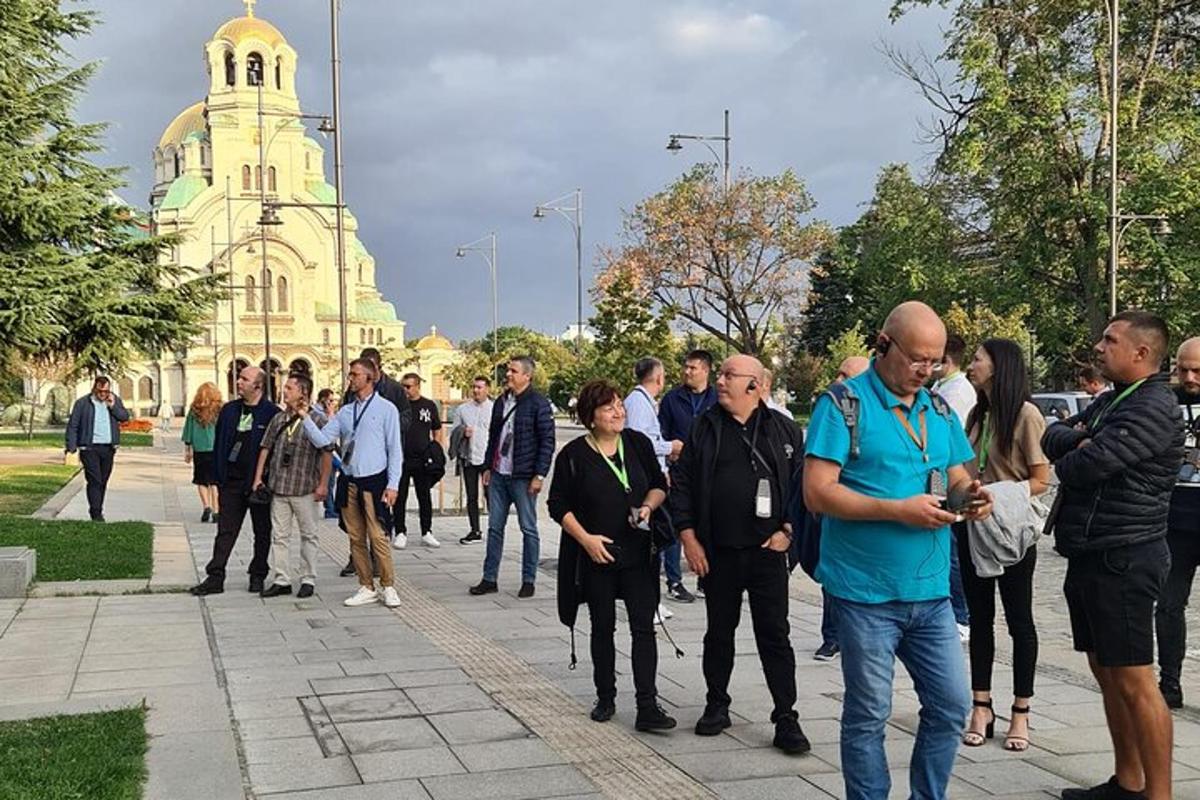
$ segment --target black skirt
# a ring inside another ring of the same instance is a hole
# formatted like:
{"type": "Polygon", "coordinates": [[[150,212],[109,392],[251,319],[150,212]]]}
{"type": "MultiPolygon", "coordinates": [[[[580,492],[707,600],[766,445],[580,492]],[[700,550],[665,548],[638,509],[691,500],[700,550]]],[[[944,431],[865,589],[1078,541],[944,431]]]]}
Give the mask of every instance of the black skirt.
{"type": "Polygon", "coordinates": [[[214,454],[212,451],[206,452],[201,452],[193,451],[193,473],[192,484],[202,486],[210,486],[216,484],[214,465],[214,454]]]}

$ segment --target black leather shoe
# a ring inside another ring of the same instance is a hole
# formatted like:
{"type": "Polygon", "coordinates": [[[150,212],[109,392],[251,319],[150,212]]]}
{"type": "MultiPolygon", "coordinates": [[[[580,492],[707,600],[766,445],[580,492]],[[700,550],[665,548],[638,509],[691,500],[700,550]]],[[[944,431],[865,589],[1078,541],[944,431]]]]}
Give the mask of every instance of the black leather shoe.
{"type": "Polygon", "coordinates": [[[811,751],[811,744],[803,732],[796,717],[788,715],[779,718],[775,725],[776,729],[773,741],[775,747],[790,755],[799,755],[811,751]]]}
{"type": "Polygon", "coordinates": [[[206,523],[210,521],[212,514],[211,509],[206,507],[203,510],[201,518],[201,523],[206,523]]]}
{"type": "Polygon", "coordinates": [[[677,723],[675,719],[666,714],[664,710],[657,704],[639,708],[636,716],[635,729],[643,732],[675,729],[677,723]]]}
{"type": "Polygon", "coordinates": [[[189,591],[193,596],[204,596],[223,593],[223,583],[209,579],[206,580],[190,588],[189,591]]]}
{"type": "Polygon", "coordinates": [[[590,714],[590,718],[594,721],[599,722],[605,722],[611,719],[615,713],[615,702],[611,700],[602,700],[597,700],[590,714]]]}
{"type": "Polygon", "coordinates": [[[219,522],[219,512],[213,511],[211,518],[211,523],[216,524],[219,522]]]}
{"type": "Polygon", "coordinates": [[[702,716],[695,725],[695,734],[701,736],[715,736],[731,726],[731,722],[727,707],[707,705],[702,716]]]}
{"type": "Polygon", "coordinates": [[[264,589],[264,578],[260,577],[251,577],[249,581],[248,591],[252,593],[262,593],[264,589]]]}
{"type": "Polygon", "coordinates": [[[528,583],[523,583],[518,593],[518,598],[529,598],[534,596],[535,592],[535,584],[526,582],[528,583]]]}
{"type": "Polygon", "coordinates": [[[1129,790],[1119,785],[1114,774],[1107,782],[1086,789],[1074,788],[1063,789],[1061,793],[1062,800],[1144,800],[1145,796],[1142,792],[1129,790]]]}
{"type": "Polygon", "coordinates": [[[1168,708],[1173,709],[1181,709],[1183,706],[1183,693],[1179,682],[1164,678],[1160,679],[1159,686],[1160,691],[1168,708]]]}
{"type": "Polygon", "coordinates": [[[498,588],[497,582],[482,579],[478,584],[469,588],[469,594],[477,596],[497,592],[498,588]]]}
{"type": "Polygon", "coordinates": [[[356,570],[352,562],[348,562],[347,565],[340,570],[339,575],[341,577],[348,577],[352,576],[356,574],[356,570]]]}
{"type": "Polygon", "coordinates": [[[274,583],[260,592],[261,598],[269,598],[286,595],[291,595],[293,590],[291,584],[282,584],[274,583]]]}
{"type": "Polygon", "coordinates": [[[301,587],[296,595],[298,599],[303,599],[312,597],[314,593],[314,586],[310,583],[302,583],[301,587]]]}

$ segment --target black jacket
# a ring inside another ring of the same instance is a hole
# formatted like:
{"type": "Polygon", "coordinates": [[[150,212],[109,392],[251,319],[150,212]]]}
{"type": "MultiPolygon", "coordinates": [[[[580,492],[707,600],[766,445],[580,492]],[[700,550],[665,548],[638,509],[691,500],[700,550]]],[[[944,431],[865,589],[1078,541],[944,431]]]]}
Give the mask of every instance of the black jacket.
{"type": "MultiPolygon", "coordinates": [[[[548,476],[556,444],[555,426],[549,400],[529,387],[517,397],[512,422],[513,441],[512,446],[512,478],[522,480],[548,476]]],[[[484,464],[484,469],[490,470],[495,462],[497,450],[501,443],[504,425],[504,406],[509,395],[508,390],[494,401],[484,464]]]]}
{"type": "MultiPolygon", "coordinates": [[[[95,408],[92,401],[93,395],[89,393],[75,402],[66,430],[65,450],[69,453],[91,446],[94,430],[95,408]]],[[[108,410],[110,418],[111,443],[115,448],[120,442],[120,423],[128,421],[130,417],[121,400],[116,394],[112,394],[113,404],[108,410]]]]}
{"type": "MultiPolygon", "coordinates": [[[[380,377],[375,386],[375,390],[379,395],[388,400],[396,407],[399,414],[401,435],[402,437],[408,429],[411,421],[411,404],[406,393],[400,383],[381,371],[380,377]]],[[[342,405],[352,404],[356,399],[356,395],[348,390],[344,395],[342,405]]]]}
{"type": "MultiPolygon", "coordinates": [[[[714,497],[719,498],[720,487],[712,485],[720,442],[720,427],[723,417],[729,414],[718,404],[696,419],[680,456],[671,472],[672,485],[669,501],[676,533],[690,528],[694,530],[698,539],[707,549],[711,540],[711,507],[714,497]]],[[[792,473],[804,459],[803,437],[801,429],[791,420],[760,402],[757,413],[763,415],[759,435],[764,457],[772,462],[776,489],[779,494],[781,515],[789,506],[792,473]]]]}
{"type": "Polygon", "coordinates": [[[1081,413],[1047,428],[1041,446],[1054,465],[1061,485],[1051,523],[1055,529],[1057,551],[1067,556],[1155,540],[1166,536],[1169,503],[1183,456],[1183,430],[1181,410],[1163,372],[1150,377],[1110,411],[1106,411],[1127,387],[1121,384],[1104,393],[1081,413]],[[1092,440],[1085,447],[1077,446],[1085,439],[1092,440]]]}
{"type": "MultiPolygon", "coordinates": [[[[224,404],[217,418],[214,443],[214,468],[217,485],[225,485],[228,469],[228,458],[232,450],[237,433],[237,429],[245,403],[239,398],[224,404]]],[[[251,466],[241,488],[247,494],[251,491],[254,471],[253,465],[257,463],[257,455],[270,420],[280,411],[279,407],[272,403],[264,397],[252,409],[253,422],[247,446],[254,455],[250,462],[251,466]]]]}

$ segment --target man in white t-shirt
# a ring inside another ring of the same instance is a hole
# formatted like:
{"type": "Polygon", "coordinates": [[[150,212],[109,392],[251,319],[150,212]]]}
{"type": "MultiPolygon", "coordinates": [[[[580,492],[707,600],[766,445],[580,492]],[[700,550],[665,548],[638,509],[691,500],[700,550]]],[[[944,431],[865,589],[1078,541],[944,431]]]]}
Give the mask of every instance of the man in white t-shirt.
{"type": "Polygon", "coordinates": [[[493,404],[490,398],[491,381],[488,377],[480,375],[473,379],[470,399],[455,409],[454,422],[451,434],[452,450],[459,436],[464,443],[455,450],[464,484],[470,532],[459,540],[463,546],[483,541],[479,518],[479,485],[485,462],[493,404]]]}
{"type": "Polygon", "coordinates": [[[965,428],[967,416],[978,401],[976,391],[961,367],[967,343],[957,334],[949,334],[947,340],[941,377],[933,384],[931,391],[943,398],[954,411],[965,428]]]}

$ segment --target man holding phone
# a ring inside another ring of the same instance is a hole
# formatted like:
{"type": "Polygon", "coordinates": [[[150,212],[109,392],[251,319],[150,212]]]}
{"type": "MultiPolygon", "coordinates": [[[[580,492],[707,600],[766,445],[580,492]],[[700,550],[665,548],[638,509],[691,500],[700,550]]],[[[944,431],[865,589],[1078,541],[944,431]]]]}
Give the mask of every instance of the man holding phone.
{"type": "Polygon", "coordinates": [[[950,524],[961,519],[980,519],[991,513],[991,497],[962,466],[975,456],[954,411],[923,387],[941,368],[947,333],[936,313],[924,303],[908,302],[896,307],[886,319],[869,369],[844,383],[855,399],[857,419],[852,433],[845,416],[828,394],[818,401],[808,433],[804,486],[807,509],[823,515],[820,561],[815,578],[823,585],[837,618],[845,691],[841,724],[841,757],[847,797],[887,797],[891,787],[884,742],[886,722],[890,713],[895,660],[898,656],[912,675],[921,704],[920,723],[910,769],[911,795],[944,798],[970,701],[961,645],[950,601],[950,524]]]}

